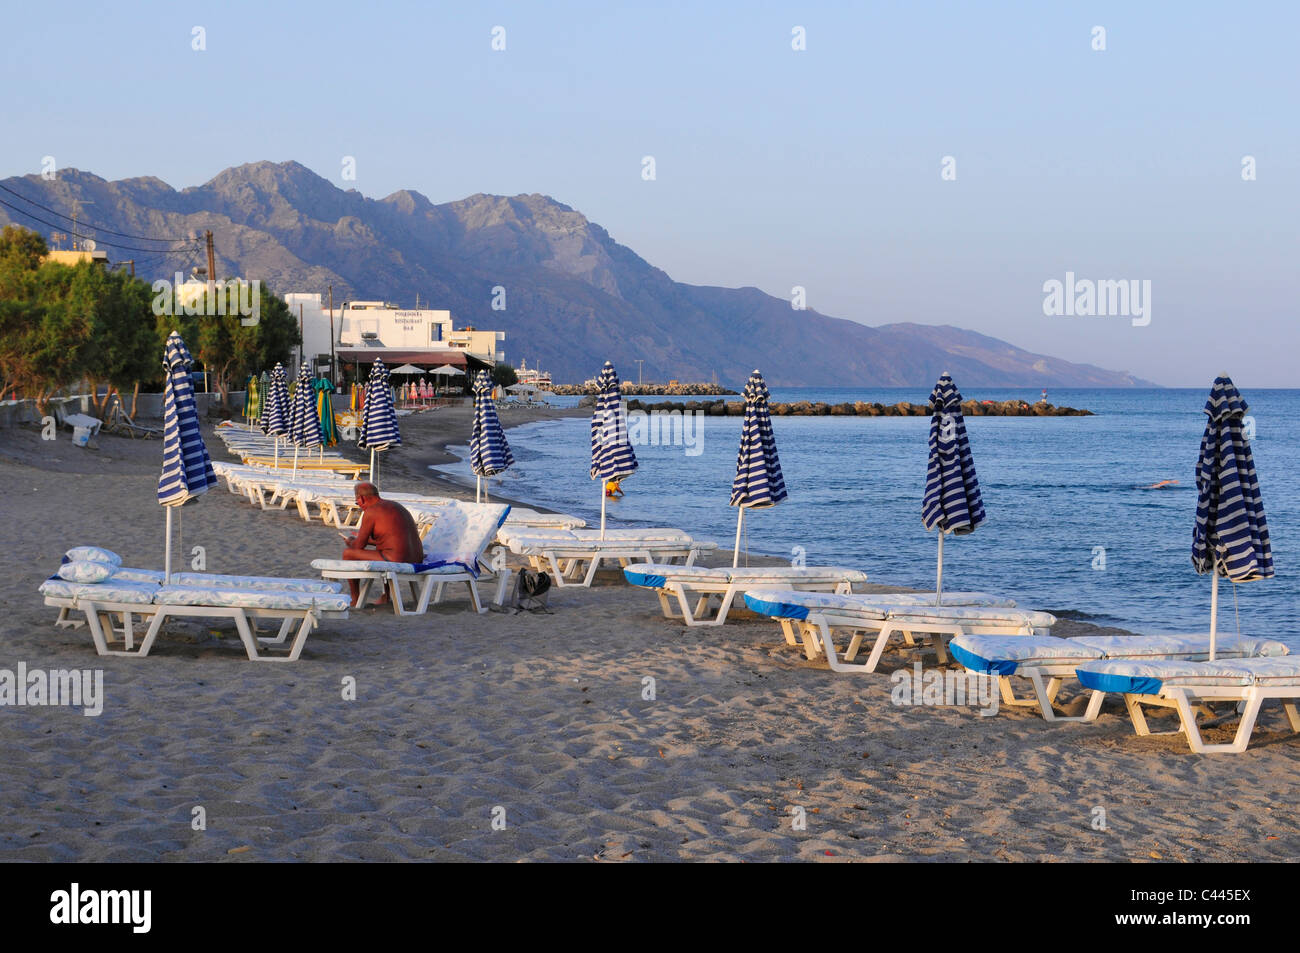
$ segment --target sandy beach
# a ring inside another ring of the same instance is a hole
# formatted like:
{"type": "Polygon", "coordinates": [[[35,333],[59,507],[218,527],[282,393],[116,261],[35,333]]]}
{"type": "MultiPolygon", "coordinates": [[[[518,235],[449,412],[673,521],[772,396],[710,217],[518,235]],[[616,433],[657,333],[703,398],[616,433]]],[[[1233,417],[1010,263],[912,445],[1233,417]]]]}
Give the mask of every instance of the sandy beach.
{"type": "MultiPolygon", "coordinates": [[[[1026,708],[982,718],[975,707],[908,707],[891,704],[889,672],[913,666],[913,655],[891,653],[873,676],[836,675],[787,647],[776,624],[745,614],[721,629],[689,629],[661,617],[656,598],[609,573],[592,589],[551,590],[551,614],[472,613],[458,595],[421,617],[396,617],[387,609],[358,611],[313,633],[297,664],[251,664],[226,623],[174,624],[147,659],[97,656],[85,629],[59,629],[36,589],[70,546],[93,544],[115,550],[129,566],[162,568],[163,514],[155,499],[161,443],[100,435],[93,450],[74,447],[65,430],[50,444],[31,426],[0,430],[0,476],[6,489],[7,569],[0,583],[4,667],[102,669],[105,700],[98,718],[67,707],[6,707],[0,710],[0,757],[11,767],[0,814],[0,859],[42,861],[490,860],[517,861],[1260,861],[1293,859],[1300,851],[1300,831],[1292,809],[1300,743],[1276,708],[1267,708],[1245,755],[1193,756],[1181,736],[1137,738],[1117,700],[1096,724],[1048,724],[1026,708]],[[207,829],[193,828],[200,807],[207,829]]],[[[289,512],[257,510],[222,486],[183,511],[181,557],[203,545],[209,572],[311,576],[310,560],[339,550],[337,531],[289,512]]],[[[450,408],[402,419],[404,448],[385,457],[383,489],[473,496],[425,468],[450,459],[441,447],[468,439],[470,409],[450,408]]],[[[506,427],[565,412],[503,413],[506,427]]],[[[207,420],[204,433],[214,459],[229,459],[207,420]]],[[[1057,635],[1097,631],[1084,623],[1061,621],[1057,635]]]]}

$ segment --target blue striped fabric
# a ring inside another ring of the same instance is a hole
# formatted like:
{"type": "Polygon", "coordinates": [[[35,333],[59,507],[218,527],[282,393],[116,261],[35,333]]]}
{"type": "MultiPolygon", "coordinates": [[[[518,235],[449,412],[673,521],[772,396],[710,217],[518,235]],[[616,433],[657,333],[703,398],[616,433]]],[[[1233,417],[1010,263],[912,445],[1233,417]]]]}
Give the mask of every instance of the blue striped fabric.
{"type": "Polygon", "coordinates": [[[361,431],[357,445],[362,449],[386,450],[402,444],[387,371],[382,361],[377,359],[374,363],[366,385],[361,431]]]}
{"type": "Polygon", "coordinates": [[[189,373],[193,360],[179,334],[173,330],[166,342],[164,362],[167,371],[164,396],[163,463],[157,494],[159,503],[168,506],[180,505],[218,483],[210,459],[201,435],[192,380],[189,373]]]}
{"type": "Polygon", "coordinates": [[[316,411],[316,394],[308,362],[303,362],[297,378],[291,404],[289,438],[299,448],[309,448],[321,446],[322,438],[319,418],[316,411]]]}
{"type": "Polygon", "coordinates": [[[612,363],[607,361],[598,378],[599,391],[591,425],[591,479],[613,480],[626,478],[637,469],[638,464],[628,438],[626,417],[621,397],[621,384],[612,363]]]}
{"type": "Polygon", "coordinates": [[[961,535],[971,532],[984,522],[986,518],[961,408],[961,396],[949,375],[945,372],[939,379],[930,397],[932,417],[929,439],[929,454],[926,483],[922,509],[923,526],[928,530],[937,526],[943,531],[961,535]]]}
{"type": "Polygon", "coordinates": [[[493,384],[487,372],[480,370],[477,375],[474,384],[474,422],[469,446],[472,471],[479,476],[490,476],[503,472],[514,464],[514,459],[503,432],[492,397],[493,384]]]}
{"type": "Polygon", "coordinates": [[[1251,450],[1243,431],[1243,422],[1248,406],[1229,377],[1221,376],[1215,380],[1204,410],[1208,417],[1196,470],[1198,498],[1191,560],[1197,572],[1203,574],[1216,571],[1221,576],[1238,583],[1273,577],[1274,573],[1268,529],[1251,450]]]}
{"type": "Polygon", "coordinates": [[[745,413],[730,501],[731,506],[762,507],[773,506],[788,497],[783,478],[771,423],[769,405],[769,391],[760,372],[756,368],[751,375],[744,389],[745,413]]]}
{"type": "Polygon", "coordinates": [[[290,422],[287,377],[283,364],[277,363],[271,374],[270,382],[266,394],[263,410],[262,429],[267,435],[280,436],[288,434],[290,422]]]}

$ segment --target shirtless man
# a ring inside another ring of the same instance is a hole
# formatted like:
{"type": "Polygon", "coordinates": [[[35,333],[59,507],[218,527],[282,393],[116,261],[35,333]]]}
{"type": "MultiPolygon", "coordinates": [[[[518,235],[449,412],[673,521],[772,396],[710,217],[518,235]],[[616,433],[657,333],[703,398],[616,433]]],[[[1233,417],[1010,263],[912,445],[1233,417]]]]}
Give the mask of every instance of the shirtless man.
{"type": "MultiPolygon", "coordinates": [[[[414,520],[408,511],[398,503],[381,499],[375,486],[367,481],[355,486],[355,502],[364,513],[357,533],[347,539],[342,559],[355,560],[419,563],[423,561],[423,546],[414,520]]],[[[356,580],[349,580],[353,604],[357,604],[360,583],[356,580]]],[[[383,605],[388,598],[386,593],[376,604],[383,605]]]]}

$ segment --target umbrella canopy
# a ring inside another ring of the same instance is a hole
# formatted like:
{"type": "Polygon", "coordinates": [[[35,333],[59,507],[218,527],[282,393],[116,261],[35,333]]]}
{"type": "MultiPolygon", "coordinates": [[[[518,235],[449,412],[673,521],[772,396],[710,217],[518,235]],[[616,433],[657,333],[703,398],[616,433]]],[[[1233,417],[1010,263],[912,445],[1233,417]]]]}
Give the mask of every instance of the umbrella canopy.
{"type": "Polygon", "coordinates": [[[444,365],[433,369],[430,373],[437,375],[456,376],[464,376],[465,372],[451,365],[444,365]]]}
{"type": "Polygon", "coordinates": [[[288,432],[290,423],[287,378],[283,364],[277,363],[272,372],[270,381],[265,394],[262,418],[262,428],[265,433],[275,436],[285,436],[288,432]]]}
{"type": "Polygon", "coordinates": [[[986,518],[961,408],[962,397],[949,375],[946,371],[936,383],[929,400],[932,417],[929,438],[929,452],[925,490],[922,506],[922,520],[926,531],[937,527],[939,531],[936,594],[936,606],[942,602],[943,538],[948,533],[963,535],[974,531],[986,518]]]}
{"type": "Polygon", "coordinates": [[[260,419],[259,388],[259,380],[256,374],[249,376],[246,385],[244,416],[250,422],[260,419]]]}
{"type": "Polygon", "coordinates": [[[402,444],[387,373],[382,361],[377,359],[374,363],[366,385],[358,448],[371,450],[370,478],[373,483],[376,453],[402,444]]]}
{"type": "Polygon", "coordinates": [[[769,392],[760,371],[756,369],[751,375],[743,392],[745,411],[730,504],[739,508],[736,542],[733,554],[733,567],[738,565],[741,533],[745,508],[774,506],[788,497],[781,469],[770,418],[769,392]]]}
{"type": "Polygon", "coordinates": [[[1242,427],[1248,406],[1226,373],[1215,380],[1204,410],[1208,418],[1196,470],[1198,497],[1191,559],[1198,574],[1212,573],[1211,638],[1210,660],[1214,659],[1217,619],[1218,578],[1222,576],[1236,583],[1271,578],[1274,574],[1270,541],[1252,453],[1242,427]]]}
{"type": "Polygon", "coordinates": [[[293,470],[295,474],[300,449],[319,447],[322,442],[320,424],[316,409],[316,394],[308,363],[303,361],[296,380],[292,401],[289,437],[295,446],[293,470]]]}
{"type": "Polygon", "coordinates": [[[193,361],[180,335],[173,330],[166,342],[164,360],[166,375],[164,395],[163,462],[157,493],[159,503],[167,508],[165,559],[165,579],[169,582],[170,570],[172,509],[200,495],[217,482],[200,430],[197,408],[189,369],[193,361]]]}
{"type": "Polygon", "coordinates": [[[606,361],[598,379],[598,394],[591,424],[591,479],[600,479],[601,497],[601,538],[604,538],[606,518],[606,502],[605,483],[610,480],[620,480],[632,474],[637,468],[638,464],[628,438],[625,414],[621,398],[621,384],[612,363],[606,361]]]}
{"type": "Polygon", "coordinates": [[[409,364],[403,364],[389,371],[389,375],[420,375],[426,372],[423,369],[416,366],[409,364]]]}
{"type": "Polygon", "coordinates": [[[324,378],[318,378],[312,384],[317,393],[316,406],[317,417],[320,427],[322,446],[333,447],[338,443],[338,435],[332,405],[332,395],[334,388],[332,382],[324,378]]]}
{"type": "Polygon", "coordinates": [[[501,427],[492,397],[493,383],[486,371],[479,371],[474,384],[474,423],[469,447],[471,467],[478,478],[477,501],[484,477],[489,477],[504,471],[514,464],[514,459],[501,427]]]}

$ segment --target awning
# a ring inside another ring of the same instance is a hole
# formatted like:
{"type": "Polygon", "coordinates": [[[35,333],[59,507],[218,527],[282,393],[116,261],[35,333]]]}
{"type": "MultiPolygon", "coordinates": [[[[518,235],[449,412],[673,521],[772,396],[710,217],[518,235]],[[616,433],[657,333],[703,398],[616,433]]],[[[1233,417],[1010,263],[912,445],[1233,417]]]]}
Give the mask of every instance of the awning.
{"type": "Polygon", "coordinates": [[[467,366],[467,356],[464,351],[456,349],[445,349],[421,351],[397,348],[338,348],[335,353],[340,363],[348,365],[370,364],[377,359],[383,360],[386,366],[393,367],[402,364],[437,366],[442,365],[451,365],[461,369],[467,366]]]}

